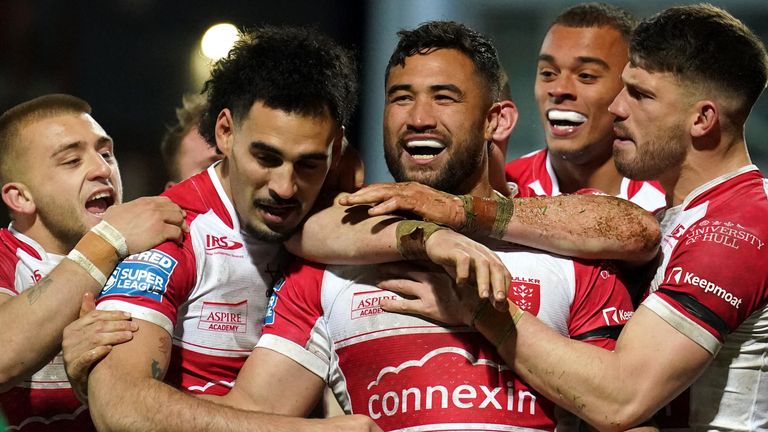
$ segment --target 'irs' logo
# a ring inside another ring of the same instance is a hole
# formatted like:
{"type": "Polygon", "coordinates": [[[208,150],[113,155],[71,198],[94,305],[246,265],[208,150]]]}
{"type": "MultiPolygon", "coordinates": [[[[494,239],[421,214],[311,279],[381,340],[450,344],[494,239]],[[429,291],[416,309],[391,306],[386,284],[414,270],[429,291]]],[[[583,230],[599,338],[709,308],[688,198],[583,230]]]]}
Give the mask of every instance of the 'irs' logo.
{"type": "Polygon", "coordinates": [[[220,237],[208,234],[206,235],[205,250],[215,250],[219,249],[228,250],[234,250],[242,248],[243,244],[239,242],[232,240],[228,240],[226,235],[220,237]]]}
{"type": "Polygon", "coordinates": [[[674,267],[670,272],[667,278],[666,282],[669,283],[671,279],[672,281],[673,279],[676,284],[679,284],[682,273],[682,267],[674,267]]]}

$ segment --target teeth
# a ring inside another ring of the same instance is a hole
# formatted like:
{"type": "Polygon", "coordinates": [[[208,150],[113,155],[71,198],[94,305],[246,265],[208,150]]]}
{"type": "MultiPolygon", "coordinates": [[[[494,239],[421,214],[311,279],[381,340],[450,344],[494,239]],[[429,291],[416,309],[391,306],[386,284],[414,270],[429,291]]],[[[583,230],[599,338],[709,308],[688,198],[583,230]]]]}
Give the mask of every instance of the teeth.
{"type": "Polygon", "coordinates": [[[443,144],[438,141],[434,140],[413,140],[415,141],[410,141],[406,143],[407,148],[425,147],[441,149],[446,148],[443,144]]]}
{"type": "Polygon", "coordinates": [[[110,196],[110,194],[106,192],[102,192],[104,193],[100,193],[90,198],[88,201],[91,201],[104,198],[109,198],[110,196]]]}
{"type": "Polygon", "coordinates": [[[553,121],[568,121],[574,123],[583,123],[587,121],[587,118],[583,115],[577,112],[573,111],[551,110],[547,112],[548,120],[553,121]]]}

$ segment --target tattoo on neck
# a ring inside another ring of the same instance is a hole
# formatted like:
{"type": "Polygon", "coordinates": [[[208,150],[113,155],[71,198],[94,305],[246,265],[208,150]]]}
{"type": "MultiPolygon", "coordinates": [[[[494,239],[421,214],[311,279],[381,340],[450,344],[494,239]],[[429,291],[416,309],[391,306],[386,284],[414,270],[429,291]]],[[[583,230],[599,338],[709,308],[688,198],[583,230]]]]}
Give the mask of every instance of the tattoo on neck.
{"type": "Polygon", "coordinates": [[[32,305],[36,303],[47,289],[51,286],[52,281],[49,277],[45,277],[27,291],[29,292],[27,299],[29,304],[32,305]]]}

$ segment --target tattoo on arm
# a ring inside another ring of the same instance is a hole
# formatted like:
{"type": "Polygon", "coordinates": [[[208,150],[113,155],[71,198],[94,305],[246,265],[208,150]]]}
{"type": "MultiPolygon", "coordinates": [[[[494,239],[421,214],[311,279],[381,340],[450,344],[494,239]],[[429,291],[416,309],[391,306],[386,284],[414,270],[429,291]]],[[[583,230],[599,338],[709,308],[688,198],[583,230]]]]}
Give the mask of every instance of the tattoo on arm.
{"type": "Polygon", "coordinates": [[[28,303],[31,305],[35,304],[49,287],[53,281],[50,277],[45,277],[32,287],[28,291],[29,293],[27,297],[28,303]]]}
{"type": "Polygon", "coordinates": [[[168,336],[163,336],[159,338],[159,342],[158,351],[167,356],[168,356],[169,349],[170,345],[170,337],[168,336]]]}
{"type": "MultiPolygon", "coordinates": [[[[159,344],[158,347],[158,351],[165,356],[166,363],[168,362],[170,354],[169,354],[171,342],[169,335],[163,335],[158,340],[159,344]]],[[[151,367],[152,373],[152,377],[155,379],[162,380],[165,372],[161,366],[159,361],[155,359],[152,359],[151,367]]]]}
{"type": "Polygon", "coordinates": [[[153,359],[152,362],[151,366],[152,372],[152,376],[154,379],[161,380],[164,374],[164,372],[160,366],[160,364],[157,360],[153,359]]]}

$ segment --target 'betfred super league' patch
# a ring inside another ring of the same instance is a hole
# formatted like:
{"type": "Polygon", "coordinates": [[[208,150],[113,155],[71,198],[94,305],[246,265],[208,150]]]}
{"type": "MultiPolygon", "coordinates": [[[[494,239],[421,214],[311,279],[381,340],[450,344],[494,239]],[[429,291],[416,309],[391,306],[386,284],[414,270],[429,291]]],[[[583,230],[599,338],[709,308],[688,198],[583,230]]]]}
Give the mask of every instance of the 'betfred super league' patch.
{"type": "Polygon", "coordinates": [[[101,293],[102,296],[113,295],[124,295],[137,297],[145,297],[159,302],[167,287],[170,276],[177,263],[175,259],[165,253],[155,250],[151,250],[142,253],[131,255],[118,265],[109,278],[101,293]]]}

